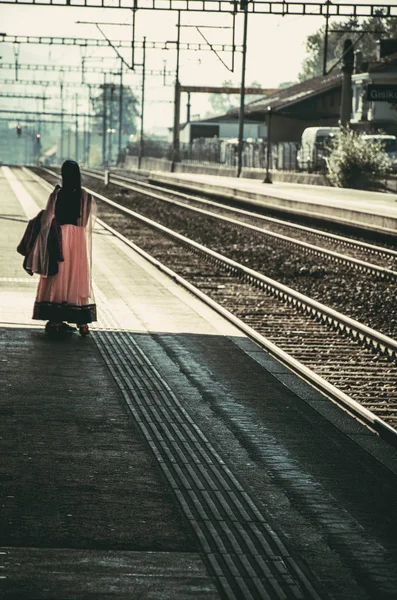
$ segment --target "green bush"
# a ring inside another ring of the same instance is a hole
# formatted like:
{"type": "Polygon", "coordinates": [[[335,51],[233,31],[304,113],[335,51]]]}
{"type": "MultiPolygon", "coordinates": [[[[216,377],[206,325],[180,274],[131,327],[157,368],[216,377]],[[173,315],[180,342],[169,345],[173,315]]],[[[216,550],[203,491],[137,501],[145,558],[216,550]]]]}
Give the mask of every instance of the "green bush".
{"type": "Polygon", "coordinates": [[[326,159],[328,170],[328,177],[332,185],[336,187],[352,188],[356,189],[371,190],[380,189],[382,181],[386,179],[390,172],[390,162],[382,147],[381,142],[377,141],[367,141],[363,139],[361,135],[353,131],[349,128],[343,128],[336,134],[331,143],[330,154],[326,159]]]}

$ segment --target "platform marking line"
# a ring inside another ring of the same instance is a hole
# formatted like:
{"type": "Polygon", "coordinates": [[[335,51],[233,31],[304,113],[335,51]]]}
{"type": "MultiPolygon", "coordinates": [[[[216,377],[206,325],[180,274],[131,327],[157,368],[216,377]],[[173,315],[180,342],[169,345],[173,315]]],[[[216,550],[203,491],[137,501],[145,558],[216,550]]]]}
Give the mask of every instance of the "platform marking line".
{"type": "Polygon", "coordinates": [[[106,299],[101,296],[101,314],[107,330],[93,331],[93,338],[119,387],[129,409],[145,437],[177,498],[186,517],[193,526],[207,561],[208,566],[225,598],[232,600],[264,599],[277,600],[289,598],[299,600],[321,600],[314,584],[304,575],[274,529],[205,435],[195,423],[178,398],[137,343],[132,333],[122,329],[116,319],[106,308],[106,299]]]}
{"type": "Polygon", "coordinates": [[[41,209],[36,202],[11,170],[9,167],[2,167],[2,170],[7,180],[15,195],[20,203],[23,210],[26,216],[29,220],[35,217],[41,209]]]}
{"type": "Polygon", "coordinates": [[[0,277],[0,282],[9,283],[25,283],[37,285],[37,281],[33,278],[23,277],[0,277]]]}

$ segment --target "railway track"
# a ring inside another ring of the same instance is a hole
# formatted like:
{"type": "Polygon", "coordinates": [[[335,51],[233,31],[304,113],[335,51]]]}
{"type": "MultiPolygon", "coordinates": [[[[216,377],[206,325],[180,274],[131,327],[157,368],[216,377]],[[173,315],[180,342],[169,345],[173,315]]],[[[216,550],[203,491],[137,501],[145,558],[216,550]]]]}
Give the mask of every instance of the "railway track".
{"type": "Polygon", "coordinates": [[[269,351],[317,388],[342,405],[358,418],[393,443],[397,444],[397,341],[276,281],[181,234],[101,195],[93,192],[102,205],[101,214],[103,225],[199,296],[231,320],[269,351]]]}
{"type": "MultiPolygon", "coordinates": [[[[337,252],[268,230],[218,212],[224,208],[216,204],[216,211],[191,206],[174,199],[168,190],[162,190],[160,194],[153,192],[152,186],[144,187],[144,196],[141,192],[141,185],[131,185],[127,189],[113,186],[107,188],[95,178],[89,182],[92,189],[114,199],[119,203],[193,239],[206,246],[274,279],[367,325],[397,339],[397,305],[395,301],[395,286],[397,271],[389,266],[396,252],[371,245],[373,255],[377,249],[378,264],[337,252]]],[[[369,245],[350,241],[357,255],[362,245],[367,252],[369,245]]],[[[242,211],[247,218],[258,221],[257,215],[242,211]]],[[[330,243],[336,236],[326,237],[330,243]]],[[[196,205],[201,200],[193,197],[196,205]]]]}
{"type": "MultiPolygon", "coordinates": [[[[112,173],[109,177],[109,183],[119,186],[149,197],[163,200],[177,206],[187,206],[203,208],[213,214],[226,217],[258,228],[263,234],[300,247],[308,252],[319,252],[331,260],[344,261],[348,264],[350,258],[356,258],[358,268],[360,268],[360,261],[365,262],[370,258],[371,263],[389,270],[397,269],[397,251],[391,247],[384,247],[357,240],[351,237],[341,236],[315,228],[304,226],[232,206],[224,204],[193,195],[167,189],[160,186],[145,182],[132,180],[128,177],[112,173]]],[[[84,170],[86,174],[101,181],[105,180],[104,175],[100,170],[84,170]]]]}

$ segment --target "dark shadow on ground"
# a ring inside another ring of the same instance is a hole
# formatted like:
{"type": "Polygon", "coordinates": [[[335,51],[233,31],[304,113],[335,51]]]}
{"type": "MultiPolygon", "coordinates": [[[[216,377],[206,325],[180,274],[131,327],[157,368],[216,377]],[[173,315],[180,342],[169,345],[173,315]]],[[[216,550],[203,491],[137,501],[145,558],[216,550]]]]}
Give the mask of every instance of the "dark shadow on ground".
{"type": "MultiPolygon", "coordinates": [[[[395,510],[397,477],[349,438],[349,417],[344,416],[344,434],[239,347],[241,340],[223,336],[156,332],[144,333],[94,330],[88,339],[74,334],[59,340],[51,340],[40,329],[0,329],[2,365],[6,383],[0,403],[1,425],[0,453],[3,457],[2,476],[5,503],[1,509],[2,544],[12,546],[198,552],[198,542],[138,424],[132,416],[119,386],[126,390],[122,377],[117,385],[112,369],[129,370],[130,391],[125,392],[134,407],[137,401],[155,404],[161,414],[163,381],[170,387],[169,394],[184,408],[277,529],[283,530],[293,553],[327,573],[330,583],[339,586],[332,561],[336,557],[359,577],[363,559],[390,573],[397,566],[397,520],[395,510]]],[[[373,581],[366,582],[363,574],[363,585],[372,591],[373,581]]],[[[181,444],[177,434],[172,443],[181,444]]],[[[358,425],[351,419],[352,430],[358,425]]]]}

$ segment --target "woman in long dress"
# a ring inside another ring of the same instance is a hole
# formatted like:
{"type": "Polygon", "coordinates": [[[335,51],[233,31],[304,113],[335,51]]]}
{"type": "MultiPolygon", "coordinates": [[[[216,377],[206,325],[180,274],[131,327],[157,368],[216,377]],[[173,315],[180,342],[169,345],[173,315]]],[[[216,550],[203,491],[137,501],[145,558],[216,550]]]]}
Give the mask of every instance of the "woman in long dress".
{"type": "Polygon", "coordinates": [[[81,188],[81,176],[79,167],[76,162],[68,160],[62,164],[62,187],[57,186],[50,196],[40,222],[40,232],[30,262],[32,271],[40,273],[33,315],[33,319],[48,320],[45,329],[49,335],[77,331],[67,323],[77,324],[81,335],[87,335],[89,331],[88,324],[96,320],[96,307],[92,287],[92,231],[96,215],[96,203],[93,197],[81,188]],[[60,259],[56,274],[48,274],[51,260],[51,249],[54,245],[54,234],[59,248],[58,254],[60,259]],[[39,270],[34,270],[35,262],[40,265],[39,270]]]}

